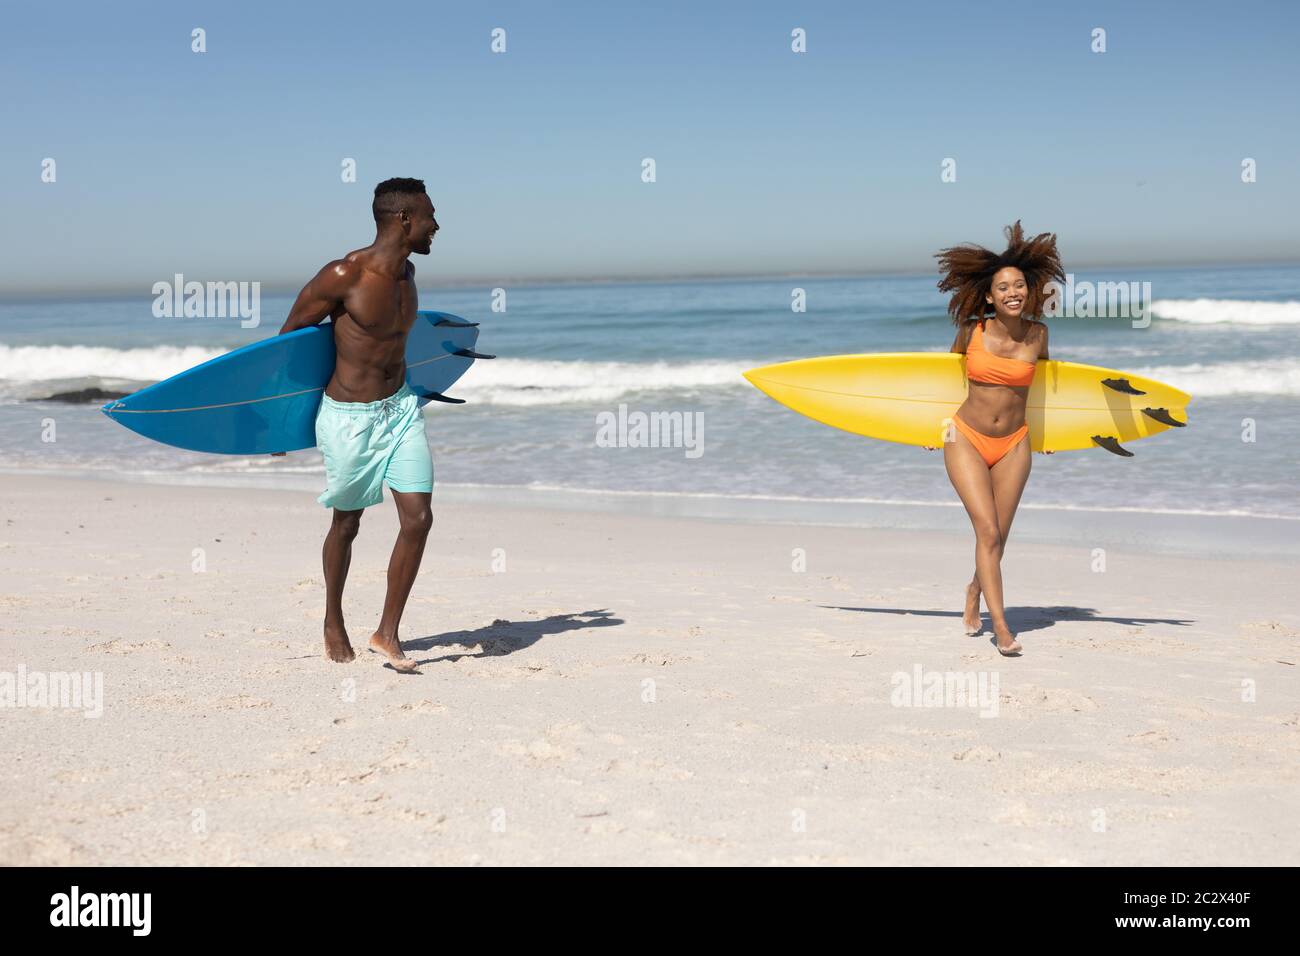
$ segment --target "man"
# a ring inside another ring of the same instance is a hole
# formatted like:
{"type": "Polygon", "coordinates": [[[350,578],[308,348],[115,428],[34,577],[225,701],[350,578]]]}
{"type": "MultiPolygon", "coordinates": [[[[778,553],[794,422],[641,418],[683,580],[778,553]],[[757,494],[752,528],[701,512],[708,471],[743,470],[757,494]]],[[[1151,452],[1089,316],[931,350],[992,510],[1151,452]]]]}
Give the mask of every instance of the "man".
{"type": "Polygon", "coordinates": [[[422,180],[395,177],[377,185],[372,206],[377,230],[374,243],[327,264],[301,291],[280,333],[284,334],[332,319],[337,360],[316,417],[316,439],[324,458],[328,488],[317,500],[334,511],[323,548],[326,600],[324,631],[326,655],[335,662],[349,662],[356,658],[343,621],[342,594],[363,509],[382,501],[382,483],[387,483],[397,508],[401,528],[389,563],[386,596],[379,626],[369,640],[369,648],[386,656],[397,671],[414,672],[417,666],[403,653],[398,636],[399,623],[421,561],[431,522],[432,462],[417,397],[406,384],[405,345],[418,311],[412,252],[427,255],[438,226],[422,180]]]}

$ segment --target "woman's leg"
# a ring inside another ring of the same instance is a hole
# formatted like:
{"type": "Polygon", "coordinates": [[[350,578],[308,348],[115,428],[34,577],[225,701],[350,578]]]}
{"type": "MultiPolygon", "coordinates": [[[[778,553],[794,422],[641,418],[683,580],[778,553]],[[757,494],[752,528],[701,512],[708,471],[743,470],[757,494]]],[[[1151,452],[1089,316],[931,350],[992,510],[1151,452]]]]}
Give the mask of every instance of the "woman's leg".
{"type": "MultiPolygon", "coordinates": [[[[1001,542],[998,558],[1000,563],[1014,518],[1032,465],[1032,455],[1027,437],[993,466],[990,472],[1001,542]]],[[[980,623],[979,616],[980,588],[977,574],[968,587],[966,612],[963,619],[969,630],[972,622],[977,630],[980,623]]]]}
{"type": "Polygon", "coordinates": [[[950,480],[966,509],[976,536],[976,575],[990,612],[999,649],[1005,652],[1018,650],[1019,646],[1006,624],[1003,609],[1001,577],[999,564],[1002,542],[995,501],[992,471],[979,453],[959,430],[955,430],[953,440],[944,444],[945,464],[950,480]]]}

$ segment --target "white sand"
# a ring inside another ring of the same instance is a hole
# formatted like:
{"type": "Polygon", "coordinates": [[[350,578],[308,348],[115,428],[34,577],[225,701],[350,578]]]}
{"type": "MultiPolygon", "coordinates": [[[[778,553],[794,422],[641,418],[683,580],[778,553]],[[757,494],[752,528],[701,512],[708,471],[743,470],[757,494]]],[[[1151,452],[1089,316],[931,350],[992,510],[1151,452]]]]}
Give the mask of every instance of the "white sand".
{"type": "MultiPolygon", "coordinates": [[[[5,757],[0,785],[0,864],[774,863],[1293,864],[1300,862],[1300,658],[1295,563],[1159,557],[1110,549],[1105,573],[1094,572],[1089,541],[1050,546],[1011,540],[1006,565],[1009,601],[1027,656],[1002,661],[984,637],[963,637],[956,612],[972,556],[969,536],[743,524],[435,503],[436,529],[401,634],[422,673],[402,676],[368,653],[343,666],[321,657],[322,580],[318,553],[327,518],[310,494],[2,477],[0,672],[102,672],[103,717],[40,707],[0,708],[5,757]],[[966,707],[893,707],[891,676],[917,668],[997,676],[997,717],[966,707]],[[792,549],[806,549],[807,572],[792,571],[792,549]],[[207,571],[193,572],[194,548],[203,548],[207,571]],[[505,572],[493,572],[494,548],[504,553],[505,572]]],[[[388,502],[363,520],[345,603],[354,644],[363,645],[378,617],[396,519],[388,502]]]]}

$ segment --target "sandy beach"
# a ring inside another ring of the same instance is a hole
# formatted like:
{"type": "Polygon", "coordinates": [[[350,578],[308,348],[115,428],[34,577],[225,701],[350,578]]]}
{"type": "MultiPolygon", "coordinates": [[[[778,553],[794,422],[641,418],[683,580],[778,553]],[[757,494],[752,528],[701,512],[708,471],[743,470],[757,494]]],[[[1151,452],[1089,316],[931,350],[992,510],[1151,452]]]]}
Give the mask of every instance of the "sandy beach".
{"type": "MultiPolygon", "coordinates": [[[[887,531],[457,504],[434,494],[435,530],[401,630],[421,673],[400,675],[369,653],[344,666],[321,657],[323,512],[304,491],[245,490],[4,476],[0,673],[102,675],[102,707],[3,706],[6,757],[0,785],[0,862],[7,864],[1295,864],[1300,858],[1300,699],[1296,565],[1284,559],[1181,557],[1107,548],[1102,572],[1090,543],[1075,536],[1058,544],[1011,540],[1005,564],[1010,620],[1027,649],[1023,659],[1000,660],[985,635],[964,637],[956,607],[971,565],[966,533],[887,531]],[[986,692],[977,704],[910,691],[942,674],[965,674],[986,692]]],[[[345,605],[354,645],[362,647],[377,619],[396,519],[389,502],[367,513],[356,545],[345,605]]]]}

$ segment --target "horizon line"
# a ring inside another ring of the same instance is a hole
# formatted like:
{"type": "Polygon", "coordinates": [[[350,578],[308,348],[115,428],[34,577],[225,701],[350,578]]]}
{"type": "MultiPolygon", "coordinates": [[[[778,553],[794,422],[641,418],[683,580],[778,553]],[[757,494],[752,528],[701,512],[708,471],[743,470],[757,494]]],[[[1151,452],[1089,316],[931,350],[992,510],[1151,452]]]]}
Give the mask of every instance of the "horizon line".
{"type": "MultiPolygon", "coordinates": [[[[416,284],[431,288],[470,288],[609,285],[668,284],[697,282],[770,281],[785,279],[833,280],[837,279],[938,276],[937,271],[913,269],[881,269],[877,270],[798,270],[787,272],[751,272],[733,271],[637,274],[633,273],[587,276],[524,275],[492,278],[479,275],[437,278],[416,284]]],[[[1300,265],[1300,258],[1287,259],[1199,259],[1117,263],[1113,262],[1084,263],[1073,270],[1123,269],[1128,271],[1144,268],[1162,270],[1294,266],[1300,265]]],[[[32,288],[0,291],[0,304],[20,303],[29,301],[152,298],[154,293],[121,286],[91,287],[71,289],[32,288]]],[[[212,279],[198,281],[260,281],[265,293],[271,295],[292,295],[302,288],[287,281],[212,279]]]]}

